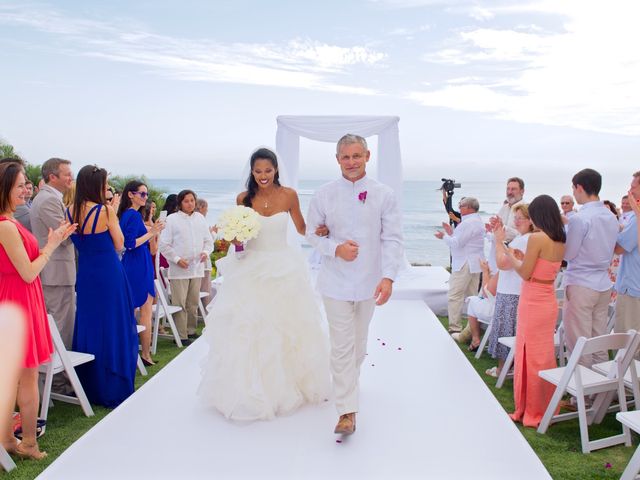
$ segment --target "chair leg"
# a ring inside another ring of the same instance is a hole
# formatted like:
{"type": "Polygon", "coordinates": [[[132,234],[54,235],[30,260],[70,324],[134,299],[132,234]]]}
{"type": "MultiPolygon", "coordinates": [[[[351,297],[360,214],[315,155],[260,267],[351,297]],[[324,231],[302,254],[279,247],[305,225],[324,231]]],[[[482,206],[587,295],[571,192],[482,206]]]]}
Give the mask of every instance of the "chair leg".
{"type": "Polygon", "coordinates": [[[159,301],[156,305],[156,309],[153,320],[152,331],[152,341],[151,350],[153,355],[155,355],[157,350],[158,333],[160,324],[160,309],[161,307],[159,301]]]}
{"type": "Polygon", "coordinates": [[[94,416],[94,412],[84,390],[75,370],[75,368],[71,367],[68,369],[64,369],[72,386],[74,390],[75,395],[78,400],[83,411],[87,417],[94,416]]]}
{"type": "Polygon", "coordinates": [[[12,459],[3,447],[0,444],[0,466],[7,472],[8,472],[16,468],[16,465],[12,459]]]}
{"type": "Polygon", "coordinates": [[[140,372],[140,373],[142,376],[146,376],[149,374],[148,373],[144,365],[140,356],[139,354],[138,356],[137,363],[137,367],[140,372]]]}
{"type": "Polygon", "coordinates": [[[47,366],[42,389],[41,396],[40,418],[46,420],[48,415],[48,410],[50,405],[52,384],[53,376],[53,357],[51,361],[47,366]]]}
{"type": "Polygon", "coordinates": [[[578,414],[580,430],[582,450],[585,454],[591,451],[589,443],[588,426],[588,422],[586,412],[586,407],[585,402],[584,395],[579,394],[577,397],[578,410],[578,414]]]}
{"type": "Polygon", "coordinates": [[[557,386],[551,398],[548,406],[538,427],[537,432],[541,434],[545,433],[550,425],[553,418],[555,412],[561,400],[565,390],[557,386]]]}
{"type": "Polygon", "coordinates": [[[492,328],[493,322],[492,322],[488,324],[484,334],[479,345],[476,353],[475,358],[478,359],[480,358],[485,348],[486,344],[488,341],[492,328]]]}
{"type": "Polygon", "coordinates": [[[635,480],[636,476],[640,471],[640,447],[636,449],[636,450],[626,467],[620,479],[621,480],[635,480]]]}
{"type": "Polygon", "coordinates": [[[515,352],[515,348],[511,348],[496,383],[496,388],[502,388],[504,382],[513,364],[514,360],[515,352]]]}

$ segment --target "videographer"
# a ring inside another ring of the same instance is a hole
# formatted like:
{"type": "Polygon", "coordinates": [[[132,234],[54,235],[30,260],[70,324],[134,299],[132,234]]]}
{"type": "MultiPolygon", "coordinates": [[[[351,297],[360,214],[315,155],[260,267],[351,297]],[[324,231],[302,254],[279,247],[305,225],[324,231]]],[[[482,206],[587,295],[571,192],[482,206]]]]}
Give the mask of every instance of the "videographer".
{"type": "Polygon", "coordinates": [[[460,223],[461,219],[461,214],[453,209],[453,196],[455,188],[460,188],[461,184],[456,182],[452,179],[446,179],[441,179],[443,183],[440,189],[442,193],[443,197],[443,203],[450,220],[449,223],[454,228],[460,223]]]}

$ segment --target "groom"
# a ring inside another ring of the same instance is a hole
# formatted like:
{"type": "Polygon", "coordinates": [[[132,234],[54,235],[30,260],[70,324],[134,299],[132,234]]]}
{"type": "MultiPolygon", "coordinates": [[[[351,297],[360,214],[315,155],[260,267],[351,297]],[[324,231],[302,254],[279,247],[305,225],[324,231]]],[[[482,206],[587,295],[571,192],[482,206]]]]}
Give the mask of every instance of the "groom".
{"type": "Polygon", "coordinates": [[[351,434],[356,430],[355,414],[358,410],[358,390],[360,367],[366,355],[368,328],[375,306],[386,303],[392,292],[392,285],[403,258],[401,215],[392,189],[366,176],[366,165],[371,155],[364,137],[348,134],[338,140],[336,157],[342,173],[342,177],[321,187],[311,201],[307,218],[307,240],[323,257],[317,285],[322,295],[330,330],[332,377],[337,409],[340,417],[335,429],[336,434],[351,434]],[[313,232],[320,225],[326,225],[330,233],[328,237],[320,237],[313,232]]]}

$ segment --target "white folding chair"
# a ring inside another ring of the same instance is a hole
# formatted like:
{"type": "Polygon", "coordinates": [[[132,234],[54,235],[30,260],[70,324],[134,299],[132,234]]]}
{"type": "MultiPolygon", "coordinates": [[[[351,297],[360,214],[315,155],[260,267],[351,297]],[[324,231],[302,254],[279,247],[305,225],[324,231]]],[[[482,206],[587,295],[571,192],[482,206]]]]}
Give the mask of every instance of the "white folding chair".
{"type": "Polygon", "coordinates": [[[610,392],[617,392],[621,410],[626,412],[625,390],[623,377],[631,362],[640,342],[640,337],[633,329],[626,333],[610,334],[587,339],[583,337],[579,338],[566,366],[540,371],[539,377],[557,386],[538,428],[538,433],[544,434],[551,423],[579,417],[582,451],[588,453],[594,450],[622,443],[628,446],[632,445],[629,428],[623,425],[623,433],[593,441],[589,440],[588,425],[592,423],[597,413],[607,408],[611,398],[610,392]],[[578,363],[583,355],[610,350],[618,350],[607,375],[603,375],[578,363]],[[578,411],[554,415],[565,392],[577,399],[578,411]],[[586,409],[585,396],[596,395],[592,408],[586,409]]]}
{"type": "Polygon", "coordinates": [[[48,315],[48,320],[55,351],[50,362],[44,364],[39,367],[39,372],[41,375],[41,403],[40,418],[46,420],[48,415],[48,410],[52,399],[80,405],[85,415],[89,417],[95,415],[75,370],[75,367],[94,360],[94,354],[71,351],[67,350],[62,340],[54,320],[51,315],[48,315]],[[61,372],[65,372],[74,391],[75,396],[59,394],[51,391],[52,387],[53,376],[61,372]]]}
{"type": "Polygon", "coordinates": [[[477,320],[481,323],[486,325],[485,331],[482,338],[475,355],[475,358],[478,359],[480,358],[485,348],[491,333],[492,329],[493,321],[493,317],[489,318],[482,318],[478,317],[477,320]]]}
{"type": "Polygon", "coordinates": [[[16,468],[16,465],[12,459],[6,451],[2,445],[0,445],[0,466],[7,472],[8,472],[16,468]]]}
{"type": "Polygon", "coordinates": [[[504,382],[508,376],[512,378],[513,374],[511,370],[513,365],[515,353],[515,344],[516,336],[511,336],[509,337],[499,337],[498,342],[508,348],[509,352],[506,359],[502,369],[498,377],[496,384],[496,388],[502,388],[504,382]]]}
{"type": "MultiPolygon", "coordinates": [[[[137,367],[143,377],[148,375],[148,373],[143,362],[142,361],[140,354],[138,354],[137,363],[137,367]]],[[[142,325],[137,325],[137,333],[139,334],[147,329],[146,328],[146,327],[142,325]]]]}
{"type": "MultiPolygon", "coordinates": [[[[640,411],[636,410],[631,412],[620,412],[616,414],[616,419],[635,432],[640,433],[640,411]]],[[[619,480],[635,480],[640,470],[640,448],[637,448],[619,480]]]]}
{"type": "Polygon", "coordinates": [[[174,339],[179,348],[183,346],[176,326],[173,317],[174,314],[182,310],[182,308],[178,306],[170,305],[160,279],[154,280],[156,291],[157,302],[153,307],[154,313],[152,343],[152,353],[156,355],[158,334],[160,325],[160,319],[162,318],[169,324],[174,339]]]}

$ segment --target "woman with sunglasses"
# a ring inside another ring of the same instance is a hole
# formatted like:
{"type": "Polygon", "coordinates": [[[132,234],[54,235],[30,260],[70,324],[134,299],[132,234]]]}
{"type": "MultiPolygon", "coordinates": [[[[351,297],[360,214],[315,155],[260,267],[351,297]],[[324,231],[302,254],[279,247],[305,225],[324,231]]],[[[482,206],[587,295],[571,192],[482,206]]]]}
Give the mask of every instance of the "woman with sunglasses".
{"type": "Polygon", "coordinates": [[[127,183],[123,191],[118,211],[118,215],[124,238],[125,251],[122,257],[122,261],[132,292],[134,307],[140,309],[139,323],[146,328],[140,335],[142,350],[141,358],[144,364],[148,366],[155,365],[150,353],[151,339],[152,307],[155,295],[154,280],[154,272],[150,250],[150,241],[158,236],[164,227],[164,223],[159,221],[154,223],[150,228],[146,227],[140,211],[146,205],[148,194],[147,186],[141,181],[134,180],[127,183]]]}

